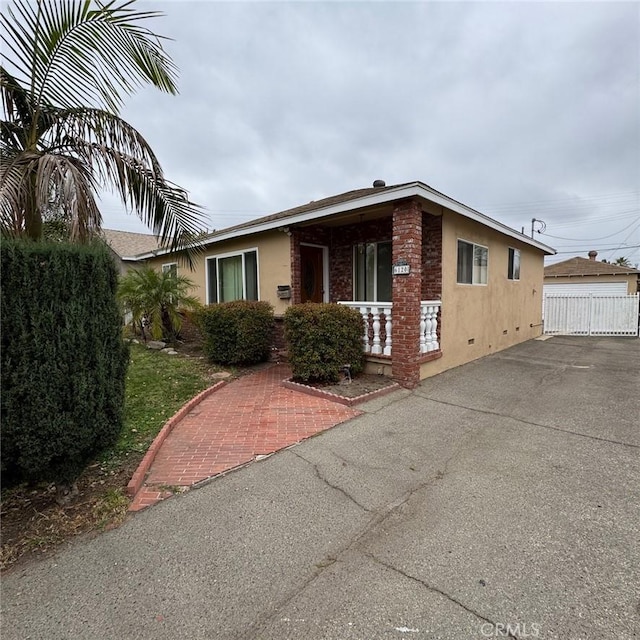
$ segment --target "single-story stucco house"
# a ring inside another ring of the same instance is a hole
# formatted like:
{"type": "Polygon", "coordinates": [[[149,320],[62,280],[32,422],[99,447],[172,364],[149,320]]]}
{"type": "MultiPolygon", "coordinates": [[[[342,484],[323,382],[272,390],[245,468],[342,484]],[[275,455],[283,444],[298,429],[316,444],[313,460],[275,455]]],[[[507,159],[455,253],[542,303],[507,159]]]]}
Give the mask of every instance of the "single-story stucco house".
{"type": "Polygon", "coordinates": [[[640,271],[635,268],[616,265],[597,260],[597,251],[593,250],[588,253],[588,259],[578,256],[553,264],[546,266],[544,270],[544,295],[630,295],[640,292],[640,271]]]}
{"type": "Polygon", "coordinates": [[[290,305],[305,302],[336,302],[356,308],[363,316],[363,347],[367,356],[367,371],[388,374],[405,386],[413,387],[422,379],[540,335],[544,258],[555,250],[496,221],[418,181],[389,186],[377,179],[372,187],[346,192],[212,233],[198,242],[203,250],[192,272],[180,262],[180,256],[159,249],[135,257],[159,268],[177,268],[194,281],[201,301],[206,304],[240,299],[263,300],[271,303],[280,317],[290,305]]]}

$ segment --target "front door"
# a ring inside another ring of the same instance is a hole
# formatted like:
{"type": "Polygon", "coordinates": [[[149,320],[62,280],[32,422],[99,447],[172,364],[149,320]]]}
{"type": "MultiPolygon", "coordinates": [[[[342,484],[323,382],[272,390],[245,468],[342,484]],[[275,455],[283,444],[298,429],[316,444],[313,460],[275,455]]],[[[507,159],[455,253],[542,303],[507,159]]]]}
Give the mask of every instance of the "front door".
{"type": "Polygon", "coordinates": [[[324,252],[323,247],[319,247],[300,245],[301,267],[301,302],[323,302],[324,293],[323,286],[324,262],[323,258],[324,252]]]}

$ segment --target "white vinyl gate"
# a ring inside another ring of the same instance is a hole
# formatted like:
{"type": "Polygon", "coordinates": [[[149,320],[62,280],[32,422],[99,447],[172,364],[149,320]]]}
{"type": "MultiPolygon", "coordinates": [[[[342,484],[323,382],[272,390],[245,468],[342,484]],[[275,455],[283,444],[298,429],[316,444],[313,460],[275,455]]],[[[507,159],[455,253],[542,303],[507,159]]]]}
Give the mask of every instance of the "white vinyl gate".
{"type": "Polygon", "coordinates": [[[544,295],[544,333],[560,335],[583,335],[588,336],[603,335],[638,336],[640,305],[640,294],[630,295],[600,295],[594,294],[574,295],[544,295]]]}

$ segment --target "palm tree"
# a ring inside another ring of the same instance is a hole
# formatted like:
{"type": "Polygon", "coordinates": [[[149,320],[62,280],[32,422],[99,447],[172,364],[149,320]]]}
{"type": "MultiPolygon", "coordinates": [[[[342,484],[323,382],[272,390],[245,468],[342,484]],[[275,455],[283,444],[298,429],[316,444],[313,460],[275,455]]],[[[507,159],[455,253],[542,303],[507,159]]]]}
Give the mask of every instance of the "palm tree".
{"type": "Polygon", "coordinates": [[[119,282],[118,297],[125,311],[131,312],[133,327],[141,326],[141,322],[145,317],[153,340],[158,340],[164,337],[172,341],[176,340],[183,322],[179,309],[197,310],[201,305],[197,298],[187,294],[195,286],[186,276],[180,276],[173,270],[157,271],[147,266],[139,269],[130,270],[119,282]]]}
{"type": "Polygon", "coordinates": [[[134,0],[123,0],[92,4],[91,0],[15,0],[1,18],[5,66],[0,66],[0,86],[5,114],[0,126],[0,222],[3,232],[39,240],[42,236],[43,220],[53,207],[63,214],[73,241],[85,241],[100,229],[102,220],[95,193],[104,186],[118,193],[126,207],[133,210],[153,230],[162,244],[172,249],[187,248],[187,260],[192,256],[193,240],[202,225],[203,209],[190,202],[186,192],[165,178],[158,159],[140,133],[118,115],[124,97],[146,83],[175,95],[176,67],[161,46],[161,38],[141,24],[163,14],[133,9],[134,0]]]}
{"type": "Polygon", "coordinates": [[[623,256],[619,256],[612,264],[622,267],[629,268],[633,267],[632,266],[628,258],[627,258],[623,256]]]}

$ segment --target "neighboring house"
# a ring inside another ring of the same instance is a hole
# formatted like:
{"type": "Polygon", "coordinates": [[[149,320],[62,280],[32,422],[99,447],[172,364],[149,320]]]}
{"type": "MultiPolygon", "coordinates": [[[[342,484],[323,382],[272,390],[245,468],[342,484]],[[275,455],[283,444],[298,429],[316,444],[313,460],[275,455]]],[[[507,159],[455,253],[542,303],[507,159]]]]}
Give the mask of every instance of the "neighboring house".
{"type": "Polygon", "coordinates": [[[358,310],[366,320],[363,339],[368,371],[389,374],[403,385],[413,388],[421,379],[535,337],[541,334],[541,317],[544,256],[554,254],[554,250],[416,181],[387,187],[383,181],[375,181],[374,186],[330,197],[216,232],[198,241],[203,250],[192,273],[180,261],[180,256],[159,250],[136,256],[161,269],[173,264],[193,280],[203,304],[239,299],[268,300],[280,317],[290,305],[308,301],[340,302],[358,310]]]}
{"type": "Polygon", "coordinates": [[[138,254],[146,254],[158,250],[159,245],[156,237],[150,234],[145,234],[106,229],[102,229],[101,236],[113,254],[121,274],[125,274],[130,269],[140,265],[138,258],[134,257],[138,254]]]}
{"type": "Polygon", "coordinates": [[[640,271],[634,268],[615,265],[596,260],[598,253],[593,250],[588,253],[589,258],[576,257],[545,267],[544,272],[544,295],[553,295],[587,294],[607,295],[623,295],[634,294],[640,291],[640,271]]]}

